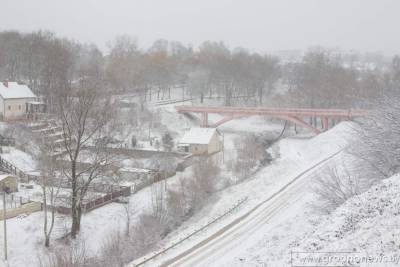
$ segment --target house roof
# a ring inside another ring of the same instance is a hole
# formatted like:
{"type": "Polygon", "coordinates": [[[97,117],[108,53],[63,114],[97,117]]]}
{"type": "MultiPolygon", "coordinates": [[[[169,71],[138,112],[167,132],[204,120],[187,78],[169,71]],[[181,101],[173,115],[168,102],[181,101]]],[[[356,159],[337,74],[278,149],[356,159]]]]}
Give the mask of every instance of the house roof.
{"type": "Polygon", "coordinates": [[[27,85],[21,84],[16,83],[18,82],[8,82],[8,87],[7,87],[2,83],[0,81],[0,96],[4,99],[28,98],[35,98],[36,96],[27,85]]]}
{"type": "Polygon", "coordinates": [[[129,167],[124,167],[119,170],[125,172],[138,173],[149,173],[153,172],[152,170],[148,169],[139,168],[129,167]]]}
{"type": "Polygon", "coordinates": [[[183,137],[180,141],[180,144],[209,144],[210,141],[213,136],[217,131],[217,129],[215,128],[191,128],[190,130],[185,133],[183,137]]]}

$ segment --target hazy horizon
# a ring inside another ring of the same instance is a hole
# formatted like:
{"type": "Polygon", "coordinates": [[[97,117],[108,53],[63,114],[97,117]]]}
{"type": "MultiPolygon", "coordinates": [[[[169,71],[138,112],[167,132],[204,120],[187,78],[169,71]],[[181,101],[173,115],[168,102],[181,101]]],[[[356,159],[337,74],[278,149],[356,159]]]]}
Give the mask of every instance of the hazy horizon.
{"type": "Polygon", "coordinates": [[[293,1],[286,0],[280,1],[260,0],[248,1],[210,0],[196,1],[172,0],[168,1],[120,0],[111,1],[107,0],[65,1],[43,0],[3,0],[0,30],[16,30],[24,32],[47,30],[54,32],[59,36],[87,43],[94,43],[105,51],[107,43],[119,35],[125,34],[137,38],[140,47],[149,47],[154,40],[161,39],[177,41],[196,47],[205,40],[222,41],[230,47],[244,47],[250,50],[263,53],[285,50],[304,50],[311,46],[319,45],[330,48],[339,48],[345,50],[356,50],[362,52],[382,52],[386,55],[400,54],[400,37],[391,29],[400,24],[400,16],[396,15],[400,7],[400,2],[393,0],[374,1],[370,0],[347,0],[325,1],[313,0],[293,1]]]}

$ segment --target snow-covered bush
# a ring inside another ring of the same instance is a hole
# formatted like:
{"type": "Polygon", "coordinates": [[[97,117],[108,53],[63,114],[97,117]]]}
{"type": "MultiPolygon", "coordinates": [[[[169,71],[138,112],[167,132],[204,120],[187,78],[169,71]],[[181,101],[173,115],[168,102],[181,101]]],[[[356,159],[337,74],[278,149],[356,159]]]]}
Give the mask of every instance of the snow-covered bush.
{"type": "Polygon", "coordinates": [[[169,151],[171,151],[173,147],[174,143],[173,139],[170,133],[168,132],[166,132],[162,137],[162,142],[164,149],[164,150],[169,151]]]}
{"type": "MultiPolygon", "coordinates": [[[[301,245],[295,249],[301,251],[353,251],[373,256],[383,255],[388,258],[399,253],[400,246],[399,223],[400,213],[400,190],[399,175],[396,175],[375,185],[365,192],[357,196],[350,199],[331,214],[318,217],[317,227],[303,236],[297,243],[301,245]]],[[[367,266],[399,266],[394,263],[386,265],[375,265],[372,264],[367,266]]]]}
{"type": "Polygon", "coordinates": [[[104,240],[100,253],[96,259],[94,259],[96,262],[95,266],[121,267],[155,249],[157,245],[167,233],[167,229],[165,224],[152,214],[142,214],[138,219],[135,225],[130,230],[131,234],[129,236],[121,234],[120,232],[115,232],[110,235],[104,240]]]}
{"type": "Polygon", "coordinates": [[[154,249],[156,246],[167,233],[166,225],[162,222],[158,218],[151,214],[144,214],[140,216],[137,224],[133,227],[132,232],[132,237],[133,239],[136,255],[140,256],[145,254],[154,249]]]}
{"type": "Polygon", "coordinates": [[[218,183],[218,181],[217,177],[220,172],[220,168],[219,167],[213,159],[209,158],[207,159],[201,159],[198,161],[196,163],[193,167],[193,180],[199,187],[201,192],[203,192],[206,194],[210,194],[214,192],[218,183]]]}
{"type": "Polygon", "coordinates": [[[239,138],[235,140],[235,145],[237,153],[236,161],[233,162],[233,171],[236,176],[241,180],[251,175],[260,165],[264,165],[269,163],[272,159],[271,155],[267,151],[267,149],[270,145],[268,141],[263,139],[262,137],[254,134],[247,134],[243,138],[239,138]]]}
{"type": "Polygon", "coordinates": [[[95,259],[89,257],[85,244],[84,240],[75,240],[67,246],[61,247],[63,248],[57,247],[50,251],[47,257],[39,259],[41,267],[75,267],[88,266],[86,267],[96,266],[95,259]]]}
{"type": "Polygon", "coordinates": [[[135,258],[132,254],[132,243],[126,238],[118,232],[115,232],[107,237],[105,241],[103,242],[98,262],[100,266],[116,267],[120,267],[135,258]]]}
{"type": "Polygon", "coordinates": [[[137,139],[135,135],[132,135],[131,140],[131,144],[132,148],[135,148],[137,145],[137,139]]]}
{"type": "Polygon", "coordinates": [[[371,112],[367,118],[359,122],[360,127],[357,129],[360,139],[361,140],[352,147],[355,155],[366,162],[370,169],[373,169],[380,173],[381,177],[387,178],[400,171],[400,97],[396,95],[393,95],[380,100],[376,103],[377,108],[371,112]]]}
{"type": "Polygon", "coordinates": [[[321,175],[316,179],[316,184],[313,188],[314,193],[318,196],[318,200],[315,206],[320,211],[324,213],[330,213],[350,198],[361,193],[362,191],[367,185],[363,184],[363,183],[359,177],[351,173],[347,170],[345,166],[339,169],[336,165],[332,165],[325,168],[321,175]]]}
{"type": "Polygon", "coordinates": [[[169,222],[172,225],[179,225],[196,211],[203,207],[204,205],[209,199],[212,193],[216,191],[219,180],[218,174],[220,173],[220,169],[213,160],[209,158],[210,159],[203,159],[196,162],[193,166],[193,173],[192,177],[184,178],[180,180],[180,186],[177,188],[168,190],[167,199],[167,207],[169,222]]]}
{"type": "Polygon", "coordinates": [[[358,121],[354,128],[357,140],[350,145],[346,151],[357,159],[352,162],[351,170],[347,169],[351,166],[344,166],[347,164],[341,164],[343,167],[339,170],[335,167],[330,166],[317,181],[317,185],[314,189],[320,200],[318,204],[321,209],[328,212],[332,211],[342,204],[348,199],[365,191],[380,180],[392,176],[400,171],[400,138],[400,97],[396,96],[381,99],[376,102],[376,108],[370,112],[368,116],[358,121]]]}
{"type": "Polygon", "coordinates": [[[184,182],[185,181],[181,180],[181,187],[176,190],[169,189],[167,195],[167,202],[169,222],[172,227],[174,227],[178,226],[184,221],[188,214],[188,212],[190,208],[185,197],[184,182]]]}

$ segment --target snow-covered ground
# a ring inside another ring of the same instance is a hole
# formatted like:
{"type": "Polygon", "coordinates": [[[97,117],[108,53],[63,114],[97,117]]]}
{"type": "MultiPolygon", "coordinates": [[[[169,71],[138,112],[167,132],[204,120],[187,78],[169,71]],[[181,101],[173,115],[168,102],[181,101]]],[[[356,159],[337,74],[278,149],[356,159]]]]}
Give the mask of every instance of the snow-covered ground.
{"type": "Polygon", "coordinates": [[[226,260],[226,266],[290,266],[294,265],[301,266],[372,266],[377,267],[400,266],[400,185],[399,174],[380,183],[364,193],[349,200],[330,215],[321,215],[315,212],[310,204],[315,200],[309,191],[303,201],[295,206],[303,212],[294,212],[270,231],[259,231],[260,238],[249,247],[245,247],[237,254],[226,260]],[[343,260],[354,263],[352,265],[344,265],[343,260]]]}
{"type": "MultiPolygon", "coordinates": [[[[40,211],[29,215],[14,218],[7,220],[8,232],[8,238],[9,260],[10,265],[14,267],[35,266],[39,266],[39,256],[43,257],[44,252],[43,243],[43,215],[40,211]]],[[[100,250],[103,242],[109,235],[117,231],[123,231],[125,226],[125,219],[126,213],[123,204],[116,203],[112,203],[83,215],[82,222],[81,238],[84,242],[90,256],[100,250]]],[[[131,196],[130,198],[132,219],[133,224],[141,213],[150,209],[151,201],[150,203],[151,188],[146,188],[131,196]]],[[[57,215],[56,225],[52,237],[53,241],[61,237],[67,233],[70,222],[70,218],[67,216],[57,215]]],[[[3,250],[3,243],[0,241],[0,249],[3,250]]],[[[2,238],[2,232],[0,238],[2,238]]]]}
{"type": "Polygon", "coordinates": [[[33,157],[29,154],[13,147],[3,147],[3,153],[0,154],[1,157],[15,166],[20,170],[26,173],[34,173],[37,171],[37,167],[36,162],[33,157]]]}
{"type": "MultiPolygon", "coordinates": [[[[310,140],[304,139],[294,139],[282,140],[279,145],[281,158],[271,166],[264,169],[256,175],[256,177],[219,193],[215,205],[209,205],[175,232],[181,235],[193,230],[211,218],[223,212],[240,198],[250,196],[244,207],[237,213],[244,212],[252,206],[278,189],[294,175],[322,157],[339,149],[345,145],[346,141],[340,134],[345,131],[338,129],[330,134],[326,133],[310,140]],[[319,139],[318,148],[311,153],[311,147],[315,139],[319,139]]],[[[11,266],[37,266],[37,257],[43,250],[41,243],[43,239],[42,227],[43,215],[39,213],[35,213],[23,218],[15,218],[8,220],[9,250],[9,257],[11,266]]],[[[81,239],[84,239],[89,253],[96,253],[101,247],[104,239],[114,232],[125,228],[125,212],[123,204],[113,203],[83,215],[81,239]]],[[[131,196],[130,199],[133,216],[132,223],[138,218],[141,213],[151,209],[151,189],[147,188],[131,196]]],[[[65,235],[69,221],[69,217],[59,216],[57,220],[53,240],[65,235]]],[[[173,185],[174,181],[186,175],[179,174],[168,182],[173,185]]],[[[164,241],[167,243],[176,237],[173,233],[164,241]]],[[[0,244],[0,251],[4,245],[0,244]]]]}
{"type": "MultiPolygon", "coordinates": [[[[228,208],[238,198],[247,196],[249,200],[237,211],[223,221],[198,234],[194,237],[148,263],[148,266],[163,266],[167,263],[173,266],[315,266],[400,266],[400,180],[398,175],[383,181],[366,192],[349,200],[330,215],[324,215],[315,211],[316,198],[312,189],[314,179],[318,177],[323,170],[323,165],[286,189],[279,199],[270,199],[261,211],[256,212],[227,231],[219,234],[222,228],[234,222],[254,206],[266,199],[297,173],[330,154],[346,146],[352,139],[350,123],[343,123],[330,131],[310,140],[292,139],[284,139],[279,143],[281,158],[270,167],[266,167],[250,180],[221,192],[218,200],[198,214],[169,236],[164,247],[179,240],[228,208]],[[206,242],[192,251],[201,242],[206,242]]],[[[328,164],[339,165],[352,162],[356,160],[352,155],[342,152],[332,159],[328,164]]]]}
{"type": "MultiPolygon", "coordinates": [[[[176,242],[188,234],[206,224],[214,218],[222,214],[240,199],[246,198],[248,199],[239,210],[216,225],[213,225],[198,235],[192,238],[178,247],[171,250],[153,261],[149,262],[148,266],[156,266],[162,264],[214,234],[223,227],[235,221],[235,219],[248,212],[256,206],[270,197],[301,173],[326,158],[336,153],[346,147],[351,140],[351,127],[349,123],[342,123],[333,129],[312,139],[283,139],[278,144],[281,157],[271,165],[263,168],[255,176],[250,178],[244,182],[231,187],[218,193],[214,200],[200,212],[185,223],[164,240],[163,247],[176,242]]],[[[226,257],[212,257],[212,261],[206,263],[206,265],[218,266],[236,257],[232,253],[227,253],[226,257]]],[[[289,211],[280,218],[284,218],[292,213],[291,211],[299,211],[298,205],[302,201],[296,201],[293,206],[287,207],[289,211]]],[[[304,190],[307,190],[308,186],[303,186],[294,193],[302,195],[304,190]]],[[[239,253],[236,249],[244,249],[243,243],[238,247],[230,249],[239,253]]],[[[205,262],[190,262],[189,266],[193,264],[202,266],[205,262]]],[[[249,246],[258,239],[250,239],[249,246]]],[[[257,232],[254,237],[262,236],[257,232]]],[[[203,254],[203,258],[208,256],[203,254]]]]}
{"type": "MultiPolygon", "coordinates": [[[[240,200],[247,199],[239,208],[218,222],[171,251],[166,255],[150,262],[148,266],[156,266],[177,255],[215,233],[223,227],[252,210],[256,206],[272,196],[301,173],[328,157],[343,149],[352,139],[350,123],[342,123],[329,131],[310,139],[310,135],[303,133],[302,135],[283,139],[272,148],[279,157],[270,165],[263,168],[243,182],[216,193],[206,206],[164,239],[159,247],[165,247],[179,240],[227,211],[240,200]]],[[[231,247],[227,253],[216,254],[209,266],[259,266],[265,263],[269,266],[284,266],[289,263],[288,257],[297,239],[312,234],[317,224],[314,220],[310,223],[309,218],[316,218],[311,212],[308,203],[314,199],[310,190],[312,179],[319,175],[317,170],[305,176],[303,182],[290,194],[286,193],[288,201],[281,207],[282,212],[266,222],[264,216],[260,217],[259,230],[245,236],[240,245],[231,247]]],[[[28,216],[22,216],[8,220],[9,256],[11,266],[38,266],[38,256],[43,254],[43,214],[35,213],[28,216]]],[[[126,221],[126,212],[122,203],[112,203],[83,215],[80,238],[84,240],[89,256],[99,252],[105,239],[115,232],[124,230],[126,221]]],[[[259,117],[251,117],[231,121],[221,126],[220,130],[224,133],[226,160],[234,158],[235,152],[234,142],[244,134],[251,132],[256,133],[267,133],[277,137],[283,128],[283,123],[259,117]]],[[[197,123],[175,112],[174,104],[161,106],[153,105],[150,110],[162,110],[159,114],[162,125],[151,129],[151,136],[160,139],[167,129],[177,142],[189,128],[197,123]]],[[[151,188],[146,188],[129,197],[132,225],[145,212],[151,210],[151,188]]],[[[3,157],[25,171],[33,173],[36,169],[36,164],[31,156],[19,150],[12,149],[7,153],[2,153],[3,157]]],[[[70,218],[58,215],[52,240],[58,239],[67,233],[70,218]]],[[[187,173],[179,173],[168,180],[168,187],[174,187],[180,178],[187,177],[187,173]]],[[[156,149],[146,144],[147,129],[146,133],[137,139],[143,148],[156,149]]],[[[219,120],[218,116],[209,115],[211,121],[219,120]]],[[[277,202],[273,212],[282,204],[277,202]]],[[[4,247],[0,241],[0,251],[4,247]]],[[[338,157],[342,160],[342,152],[338,157]]]]}

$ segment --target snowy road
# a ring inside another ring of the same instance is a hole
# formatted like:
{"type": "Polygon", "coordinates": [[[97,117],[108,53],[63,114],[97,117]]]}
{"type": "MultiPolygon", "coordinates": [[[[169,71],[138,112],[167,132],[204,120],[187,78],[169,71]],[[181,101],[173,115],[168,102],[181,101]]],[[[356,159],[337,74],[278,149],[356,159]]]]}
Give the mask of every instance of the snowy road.
{"type": "Polygon", "coordinates": [[[296,204],[301,202],[303,195],[302,193],[309,189],[310,180],[313,176],[314,171],[319,167],[330,160],[342,151],[339,151],[321,161],[299,174],[289,183],[276,193],[228,225],[227,225],[212,235],[201,241],[194,246],[169,259],[158,260],[158,266],[224,266],[225,260],[234,257],[240,253],[235,253],[248,247],[246,243],[254,241],[259,235],[259,233],[271,230],[273,226],[278,224],[280,219],[285,212],[296,212],[296,204]]]}

